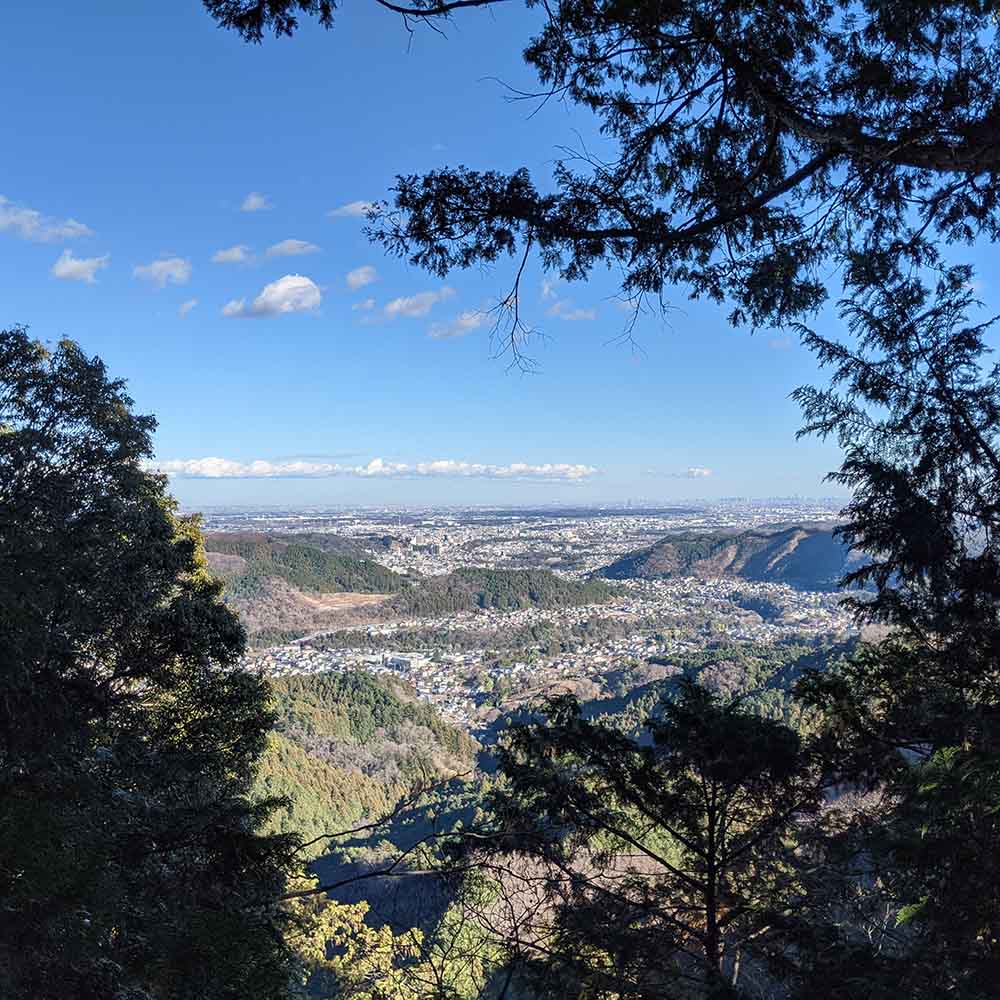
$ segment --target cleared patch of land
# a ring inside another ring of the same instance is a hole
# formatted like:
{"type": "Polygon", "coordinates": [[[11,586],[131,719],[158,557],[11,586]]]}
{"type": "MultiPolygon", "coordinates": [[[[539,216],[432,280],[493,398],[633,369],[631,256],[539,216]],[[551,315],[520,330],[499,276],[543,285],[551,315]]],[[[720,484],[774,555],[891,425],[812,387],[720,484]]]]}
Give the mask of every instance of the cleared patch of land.
{"type": "Polygon", "coordinates": [[[298,596],[302,602],[321,611],[336,611],[379,604],[384,602],[393,595],[386,594],[348,593],[322,594],[312,594],[299,591],[298,596]]]}

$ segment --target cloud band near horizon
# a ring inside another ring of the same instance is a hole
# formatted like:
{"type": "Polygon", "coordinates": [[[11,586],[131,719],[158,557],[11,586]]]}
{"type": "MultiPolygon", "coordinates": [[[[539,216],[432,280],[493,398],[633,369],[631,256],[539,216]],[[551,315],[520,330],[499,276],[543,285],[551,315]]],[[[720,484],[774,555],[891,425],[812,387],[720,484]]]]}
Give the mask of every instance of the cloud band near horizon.
{"type": "Polygon", "coordinates": [[[542,464],[512,463],[505,465],[477,463],[445,459],[413,463],[388,462],[376,457],[364,465],[343,465],[336,463],[299,461],[277,462],[262,460],[242,462],[216,457],[178,459],[148,462],[148,470],[183,479],[249,479],[352,478],[408,479],[431,478],[474,478],[513,481],[564,482],[580,482],[597,474],[598,468],[589,465],[566,463],[546,463],[542,464]]]}

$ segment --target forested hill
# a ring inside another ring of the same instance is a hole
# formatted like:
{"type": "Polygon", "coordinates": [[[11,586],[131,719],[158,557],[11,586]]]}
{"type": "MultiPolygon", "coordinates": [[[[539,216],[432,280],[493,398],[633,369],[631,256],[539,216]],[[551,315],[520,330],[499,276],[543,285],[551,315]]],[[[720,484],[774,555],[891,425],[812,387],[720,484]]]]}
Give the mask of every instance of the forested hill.
{"type": "MultiPolygon", "coordinates": [[[[271,829],[299,832],[308,840],[327,832],[337,832],[388,813],[416,782],[468,772],[473,766],[479,745],[462,731],[444,721],[433,707],[418,700],[415,692],[399,678],[354,672],[295,676],[273,680],[278,719],[257,779],[257,793],[263,797],[277,796],[288,799],[289,807],[277,813],[271,829]]],[[[327,845],[320,842],[310,853],[321,854],[327,845]]]]}
{"type": "Polygon", "coordinates": [[[446,614],[478,609],[517,610],[527,608],[552,608],[599,603],[611,598],[613,590],[600,580],[578,581],[565,579],[547,570],[501,570],[482,568],[463,568],[443,576],[426,578],[416,587],[401,594],[389,605],[394,612],[418,616],[446,614]]]}
{"type": "Polygon", "coordinates": [[[324,593],[390,593],[402,589],[406,582],[404,578],[367,557],[365,551],[353,541],[333,535],[271,535],[247,533],[216,533],[206,536],[206,549],[214,572],[231,582],[241,577],[279,577],[296,588],[324,593]]]}
{"type": "Polygon", "coordinates": [[[680,534],[667,536],[650,547],[629,553],[598,571],[598,575],[610,579],[661,579],[685,575],[707,578],[722,576],[734,576],[755,581],[783,583],[801,590],[834,590],[839,579],[860,560],[833,532],[830,525],[795,525],[778,530],[757,529],[736,534],[728,533],[680,534]]]}
{"type": "Polygon", "coordinates": [[[253,645],[269,644],[290,635],[299,635],[326,625],[346,612],[384,602],[384,595],[396,593],[408,585],[407,579],[370,559],[354,541],[329,534],[212,533],[206,537],[206,550],[211,571],[225,582],[225,601],[238,611],[253,645]]]}

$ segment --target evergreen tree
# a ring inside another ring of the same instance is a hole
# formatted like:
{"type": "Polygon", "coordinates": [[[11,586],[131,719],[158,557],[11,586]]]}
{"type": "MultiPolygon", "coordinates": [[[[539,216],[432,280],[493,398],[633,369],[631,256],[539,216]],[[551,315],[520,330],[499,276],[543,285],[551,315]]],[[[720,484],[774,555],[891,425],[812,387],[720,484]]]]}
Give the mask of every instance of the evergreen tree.
{"type": "MultiPolygon", "coordinates": [[[[854,297],[842,305],[852,338],[846,345],[804,330],[804,339],[833,372],[830,389],[800,388],[808,432],[836,436],[845,452],[844,465],[831,478],[853,492],[842,537],[871,557],[844,581],[875,588],[851,601],[860,621],[883,624],[888,634],[880,643],[869,643],[836,674],[810,676],[801,687],[807,698],[828,712],[829,726],[842,745],[844,774],[877,790],[874,808],[857,812],[845,844],[859,878],[883,892],[895,909],[899,925],[893,947],[868,956],[868,996],[890,995],[992,997],[1000,976],[1000,476],[1000,369],[983,365],[992,320],[976,323],[967,318],[975,305],[971,271],[961,266],[943,271],[932,288],[919,273],[902,278],[869,259],[858,258],[849,276],[854,297]]],[[[821,966],[816,982],[828,989],[839,977],[821,966]]]]}
{"type": "Polygon", "coordinates": [[[295,966],[280,933],[284,917],[276,907],[293,854],[295,839],[258,834],[271,804],[250,802],[247,795],[273,719],[266,681],[236,668],[245,643],[240,623],[220,600],[221,585],[207,574],[197,519],[179,517],[162,478],[144,471],[155,420],[134,414],[122,381],[110,380],[102,363],[66,340],[50,352],[18,328],[0,332],[0,779],[0,996],[15,998],[141,998],[205,1000],[287,997],[295,966]]]}
{"type": "Polygon", "coordinates": [[[496,830],[475,835],[483,857],[500,870],[516,909],[528,910],[522,896],[537,890],[546,903],[533,918],[519,920],[520,959],[536,970],[534,988],[543,996],[611,996],[634,999],[670,996],[739,997],[747,980],[788,974],[789,949],[804,902],[799,886],[794,846],[796,826],[819,807],[824,776],[814,749],[789,728],[746,712],[737,702],[725,703],[691,681],[683,681],[676,696],[647,721],[647,740],[634,740],[609,727],[584,720],[573,698],[552,701],[545,721],[514,726],[497,756],[503,781],[490,799],[496,830]]]}

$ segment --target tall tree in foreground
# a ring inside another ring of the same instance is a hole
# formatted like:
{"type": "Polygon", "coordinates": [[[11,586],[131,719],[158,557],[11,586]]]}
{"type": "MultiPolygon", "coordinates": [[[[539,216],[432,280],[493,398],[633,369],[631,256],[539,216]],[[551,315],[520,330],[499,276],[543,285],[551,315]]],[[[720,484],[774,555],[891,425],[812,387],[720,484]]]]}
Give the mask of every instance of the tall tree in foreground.
{"type": "MultiPolygon", "coordinates": [[[[552,177],[539,182],[524,168],[511,173],[453,167],[398,178],[392,204],[380,204],[373,213],[372,235],[390,250],[437,274],[515,259],[498,315],[512,349],[529,329],[518,290],[525,263],[534,253],[547,271],[572,281],[586,278],[599,264],[616,268],[625,300],[661,302],[677,286],[731,305],[734,323],[783,324],[816,308],[826,297],[826,277],[857,251],[907,266],[936,258],[935,243],[998,238],[1000,218],[1000,52],[996,3],[979,0],[769,0],[527,0],[525,60],[539,78],[538,99],[555,95],[592,113],[603,136],[599,158],[582,149],[556,163],[552,177]]],[[[292,35],[303,17],[333,27],[337,0],[203,0],[216,22],[257,43],[268,33],[292,35]]],[[[473,16],[466,8],[501,4],[501,0],[373,0],[412,24],[473,16]]]]}
{"type": "Polygon", "coordinates": [[[144,472],[142,461],[151,455],[152,417],[134,415],[122,382],[110,380],[102,364],[65,340],[51,353],[18,328],[0,332],[0,751],[0,996],[15,998],[141,998],[207,1000],[286,997],[293,972],[273,900],[280,896],[294,843],[256,833],[270,807],[246,798],[272,720],[265,682],[234,667],[245,642],[239,621],[220,601],[220,585],[207,574],[197,521],[177,517],[163,478],[144,472]]]}
{"type": "MultiPolygon", "coordinates": [[[[860,620],[887,626],[887,638],[867,646],[837,675],[813,675],[802,692],[828,713],[831,728],[845,747],[844,768],[881,791],[874,809],[860,812],[853,829],[854,861],[895,902],[901,939],[885,956],[870,956],[869,996],[889,996],[985,998],[995,996],[1000,970],[1000,369],[983,365],[992,320],[976,323],[967,318],[975,306],[971,271],[961,267],[945,270],[932,288],[918,274],[902,278],[865,257],[856,259],[849,277],[855,296],[842,307],[853,338],[845,345],[804,330],[804,339],[832,371],[832,388],[798,390],[810,433],[836,436],[846,454],[841,470],[830,478],[853,492],[842,537],[871,556],[846,582],[871,585],[875,592],[852,601],[860,620]]],[[[822,970],[811,995],[840,996],[833,987],[843,977],[822,970]]]]}
{"type": "Polygon", "coordinates": [[[647,725],[649,740],[640,742],[606,726],[585,720],[572,698],[554,701],[544,722],[515,726],[498,754],[502,781],[491,803],[498,830],[479,848],[500,873],[513,900],[509,907],[532,915],[516,922],[517,956],[524,968],[538,971],[532,983],[540,996],[607,996],[640,1000],[673,996],[742,997],[746,984],[790,973],[788,945],[795,937],[805,902],[797,875],[795,828],[819,807],[825,777],[814,752],[794,731],[723,701],[687,680],[647,725]],[[529,908],[525,900],[532,886],[544,886],[543,905],[529,908]]]}

